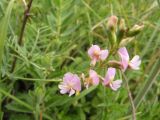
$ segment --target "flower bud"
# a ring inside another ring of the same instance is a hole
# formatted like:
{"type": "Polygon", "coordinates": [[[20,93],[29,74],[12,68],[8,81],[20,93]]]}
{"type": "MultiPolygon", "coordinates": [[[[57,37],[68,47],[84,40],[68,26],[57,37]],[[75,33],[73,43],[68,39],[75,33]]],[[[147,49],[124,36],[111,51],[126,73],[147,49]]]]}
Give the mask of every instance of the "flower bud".
{"type": "Polygon", "coordinates": [[[111,60],[113,61],[109,61],[108,64],[109,67],[113,67],[116,68],[121,69],[122,67],[121,63],[119,61],[111,60]]]}
{"type": "Polygon", "coordinates": [[[127,33],[126,36],[128,37],[132,37],[136,35],[141,32],[144,27],[144,25],[136,25],[138,24],[134,25],[127,33]]]}
{"type": "Polygon", "coordinates": [[[111,16],[108,20],[107,27],[108,31],[107,29],[107,34],[110,42],[111,44],[111,48],[112,46],[111,50],[112,49],[116,48],[117,43],[116,45],[117,39],[116,33],[117,27],[118,18],[115,16],[111,16]]]}
{"type": "Polygon", "coordinates": [[[124,19],[120,19],[119,26],[118,34],[117,38],[118,44],[123,38],[126,30],[125,21],[124,19]]]}
{"type": "Polygon", "coordinates": [[[128,37],[126,38],[121,40],[120,44],[119,45],[120,47],[124,47],[125,46],[129,43],[135,39],[135,37],[128,37]]]}
{"type": "Polygon", "coordinates": [[[117,16],[113,16],[115,15],[111,16],[108,20],[107,26],[109,30],[116,31],[118,20],[117,16]]]}

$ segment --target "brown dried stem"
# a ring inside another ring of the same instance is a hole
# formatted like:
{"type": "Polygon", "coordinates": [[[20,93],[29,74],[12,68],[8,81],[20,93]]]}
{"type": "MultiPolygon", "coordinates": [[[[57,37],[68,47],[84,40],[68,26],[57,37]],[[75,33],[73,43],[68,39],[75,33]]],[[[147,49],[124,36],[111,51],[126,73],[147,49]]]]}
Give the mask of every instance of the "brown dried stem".
{"type": "MultiPolygon", "coordinates": [[[[20,36],[18,40],[18,45],[21,46],[23,42],[23,37],[25,29],[26,24],[30,14],[30,10],[32,3],[33,0],[30,0],[24,13],[23,21],[21,29],[20,36]]],[[[12,65],[11,70],[11,74],[14,70],[16,65],[17,59],[17,57],[15,57],[14,56],[12,65]]]]}

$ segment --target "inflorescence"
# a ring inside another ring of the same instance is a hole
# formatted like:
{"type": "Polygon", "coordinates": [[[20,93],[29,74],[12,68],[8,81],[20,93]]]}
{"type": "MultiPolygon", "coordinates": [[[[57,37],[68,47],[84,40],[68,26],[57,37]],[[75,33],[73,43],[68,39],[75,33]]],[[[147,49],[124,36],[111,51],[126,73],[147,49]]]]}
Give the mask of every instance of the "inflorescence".
{"type": "Polygon", "coordinates": [[[102,25],[107,28],[104,29],[107,31],[107,35],[110,43],[110,49],[102,49],[97,45],[92,45],[88,50],[88,54],[91,60],[90,65],[89,73],[87,77],[86,77],[84,73],[81,74],[81,77],[78,77],[78,75],[69,72],[64,75],[63,80],[59,85],[60,93],[63,94],[69,94],[70,97],[74,94],[79,94],[79,93],[82,89],[81,80],[82,78],[83,83],[83,85],[87,90],[90,86],[95,85],[99,85],[101,82],[103,86],[111,88],[113,91],[117,91],[121,86],[122,82],[122,79],[114,80],[116,73],[116,69],[118,69],[122,71],[120,72],[124,72],[129,68],[135,70],[139,70],[140,68],[141,61],[139,56],[137,55],[136,55],[130,60],[129,54],[125,46],[134,39],[135,36],[142,30],[143,26],[144,25],[135,25],[131,28],[130,29],[125,27],[125,24],[124,19],[117,20],[119,19],[115,16],[110,16],[107,23],[102,25]],[[96,63],[99,63],[97,62],[101,63],[106,64],[107,72],[106,70],[106,75],[103,77],[96,72],[94,68],[96,67],[96,63]],[[110,56],[116,56],[116,54],[119,58],[119,60],[109,60],[110,56]]]}

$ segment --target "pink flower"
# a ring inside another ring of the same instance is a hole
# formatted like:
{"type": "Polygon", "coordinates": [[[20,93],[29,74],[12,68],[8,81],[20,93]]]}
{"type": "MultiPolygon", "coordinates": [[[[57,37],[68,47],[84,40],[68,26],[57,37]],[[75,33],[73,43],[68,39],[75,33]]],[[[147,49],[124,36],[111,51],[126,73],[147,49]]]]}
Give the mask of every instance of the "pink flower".
{"type": "Polygon", "coordinates": [[[108,68],[108,70],[106,74],[105,78],[103,82],[103,85],[108,86],[113,90],[116,91],[120,88],[122,81],[123,80],[117,80],[113,81],[116,73],[116,69],[114,68],[110,68],[112,67],[108,68]]]}
{"type": "Polygon", "coordinates": [[[123,73],[127,68],[128,66],[132,69],[136,70],[141,69],[139,67],[141,63],[140,57],[137,55],[134,56],[130,62],[129,59],[129,55],[127,49],[124,47],[123,47],[119,49],[118,52],[119,55],[121,59],[122,69],[123,73]]]}
{"type": "Polygon", "coordinates": [[[99,83],[99,79],[98,75],[94,70],[90,70],[89,73],[89,77],[87,78],[84,77],[84,75],[83,73],[83,77],[82,77],[84,81],[84,86],[88,89],[89,86],[92,85],[98,85],[99,83]]]}
{"type": "Polygon", "coordinates": [[[99,46],[97,45],[93,45],[89,48],[88,53],[91,59],[91,65],[95,66],[93,65],[95,65],[97,61],[102,60],[103,61],[107,58],[108,54],[108,50],[101,50],[99,46]]]}
{"type": "Polygon", "coordinates": [[[62,94],[70,93],[69,94],[69,96],[71,96],[76,93],[79,93],[81,90],[81,85],[80,78],[75,74],[73,74],[69,72],[65,74],[63,78],[63,82],[60,83],[58,87],[59,87],[61,95],[62,94]]]}

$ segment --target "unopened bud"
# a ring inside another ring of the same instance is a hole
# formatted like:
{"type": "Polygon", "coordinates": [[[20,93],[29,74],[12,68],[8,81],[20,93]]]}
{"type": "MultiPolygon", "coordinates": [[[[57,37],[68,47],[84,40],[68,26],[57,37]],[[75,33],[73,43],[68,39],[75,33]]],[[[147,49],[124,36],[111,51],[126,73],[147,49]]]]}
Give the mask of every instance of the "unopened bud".
{"type": "Polygon", "coordinates": [[[122,67],[121,63],[119,61],[111,60],[113,61],[109,61],[108,64],[109,67],[113,67],[116,68],[121,69],[122,67]]]}
{"type": "Polygon", "coordinates": [[[117,39],[118,43],[122,40],[125,34],[126,28],[125,24],[125,20],[124,19],[120,19],[119,26],[118,35],[117,39]]]}
{"type": "Polygon", "coordinates": [[[125,31],[126,29],[125,20],[124,19],[120,19],[119,26],[120,31],[125,31]]]}
{"type": "Polygon", "coordinates": [[[111,30],[115,31],[117,27],[118,20],[117,16],[113,16],[115,15],[111,16],[108,20],[107,26],[109,30],[111,30]]]}
{"type": "Polygon", "coordinates": [[[115,48],[117,44],[116,45],[117,39],[116,33],[118,18],[116,16],[112,16],[108,19],[107,28],[108,28],[107,32],[110,43],[111,43],[111,47],[114,49],[115,48]]]}
{"type": "Polygon", "coordinates": [[[135,25],[127,32],[126,36],[128,37],[132,37],[140,33],[144,27],[144,25],[135,25]]]}
{"type": "Polygon", "coordinates": [[[125,46],[129,43],[135,39],[135,37],[127,37],[129,38],[122,39],[119,45],[120,47],[124,47],[125,46]]]}
{"type": "Polygon", "coordinates": [[[83,72],[81,75],[82,80],[84,81],[85,80],[85,76],[83,72]]]}

